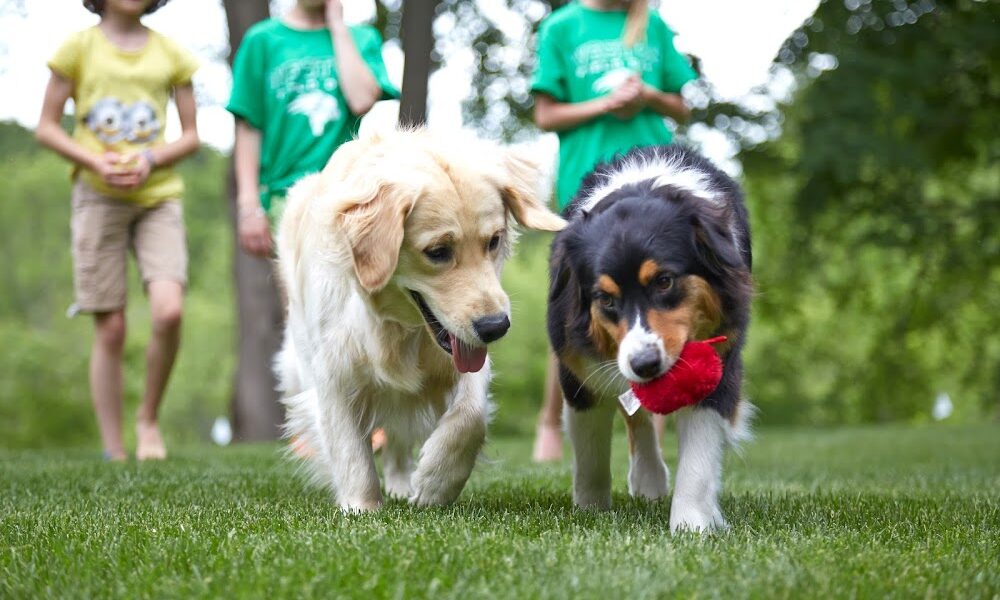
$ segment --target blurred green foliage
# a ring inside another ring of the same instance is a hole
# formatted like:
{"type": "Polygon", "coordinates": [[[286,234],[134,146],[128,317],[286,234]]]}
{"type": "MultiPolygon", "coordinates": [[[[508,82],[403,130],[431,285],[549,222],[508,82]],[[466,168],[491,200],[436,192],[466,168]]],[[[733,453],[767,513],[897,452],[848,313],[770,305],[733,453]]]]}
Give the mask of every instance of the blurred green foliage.
{"type": "MultiPolygon", "coordinates": [[[[792,103],[781,108],[781,137],[764,143],[741,142],[744,178],[754,231],[757,296],[746,355],[746,393],[761,408],[761,422],[823,424],[928,420],[934,396],[942,390],[954,398],[954,421],[976,421],[999,416],[1000,396],[1000,123],[1000,38],[995,33],[1000,4],[970,1],[930,2],[839,0],[821,3],[818,13],[783,46],[778,59],[798,80],[792,103]]],[[[0,301],[0,446],[98,445],[86,382],[91,326],[87,317],[64,318],[72,297],[69,251],[69,168],[60,158],[39,149],[27,130],[0,123],[0,177],[5,183],[4,202],[0,203],[0,250],[5,258],[0,301]]],[[[223,192],[227,157],[204,149],[180,166],[187,185],[185,204],[191,265],[181,353],[162,413],[170,440],[206,440],[213,419],[228,412],[235,342],[231,272],[232,239],[223,192]]],[[[531,431],[539,405],[546,364],[545,311],[549,235],[525,233],[503,277],[513,305],[513,329],[491,352],[494,363],[495,433],[531,431]]],[[[126,433],[142,386],[144,349],[149,327],[148,308],[132,272],[126,355],[126,433]]]]}
{"type": "Polygon", "coordinates": [[[757,324],[750,339],[751,389],[769,409],[795,421],[832,422],[926,418],[933,393],[945,390],[954,398],[957,416],[972,419],[997,412],[1000,395],[1000,340],[997,336],[1000,287],[1000,38],[996,34],[1000,4],[959,0],[935,3],[927,1],[829,0],[783,46],[778,57],[799,79],[799,90],[785,110],[782,137],[741,152],[756,230],[757,324]],[[834,68],[823,73],[815,67],[832,60],[834,68]]]}

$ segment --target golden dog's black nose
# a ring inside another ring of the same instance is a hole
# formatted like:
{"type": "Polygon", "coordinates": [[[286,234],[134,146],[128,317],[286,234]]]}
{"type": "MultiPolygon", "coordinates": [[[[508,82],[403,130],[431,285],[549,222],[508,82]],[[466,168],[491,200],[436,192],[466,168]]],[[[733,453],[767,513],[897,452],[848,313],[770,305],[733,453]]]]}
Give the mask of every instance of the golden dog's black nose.
{"type": "Polygon", "coordinates": [[[510,320],[506,314],[503,313],[479,318],[473,321],[473,328],[478,337],[485,343],[490,343],[503,337],[510,327],[510,320]]]}

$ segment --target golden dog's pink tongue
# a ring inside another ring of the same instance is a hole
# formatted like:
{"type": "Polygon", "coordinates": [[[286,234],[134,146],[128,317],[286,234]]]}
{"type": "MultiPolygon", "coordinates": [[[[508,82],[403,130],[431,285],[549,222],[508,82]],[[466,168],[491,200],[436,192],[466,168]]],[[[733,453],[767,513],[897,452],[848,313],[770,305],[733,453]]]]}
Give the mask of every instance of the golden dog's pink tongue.
{"type": "Polygon", "coordinates": [[[449,334],[453,360],[456,369],[461,373],[477,372],[481,370],[485,363],[487,352],[486,346],[472,346],[456,338],[455,334],[449,334]]]}

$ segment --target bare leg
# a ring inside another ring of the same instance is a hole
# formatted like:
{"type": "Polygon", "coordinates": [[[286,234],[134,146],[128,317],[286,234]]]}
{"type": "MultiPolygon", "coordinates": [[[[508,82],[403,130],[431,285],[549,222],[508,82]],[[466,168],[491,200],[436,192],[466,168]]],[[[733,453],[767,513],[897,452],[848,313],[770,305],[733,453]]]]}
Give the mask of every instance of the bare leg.
{"type": "Polygon", "coordinates": [[[371,437],[372,438],[371,443],[373,451],[377,452],[381,450],[386,446],[387,440],[387,436],[383,428],[379,428],[374,430],[371,437]]]}
{"type": "Polygon", "coordinates": [[[558,363],[554,354],[550,352],[547,367],[543,404],[539,417],[534,445],[533,456],[534,461],[538,462],[561,461],[563,452],[561,429],[561,421],[563,405],[562,393],[558,380],[558,363]]]}
{"type": "Polygon", "coordinates": [[[176,356],[180,339],[181,320],[183,308],[183,288],[180,283],[172,281],[151,281],[147,285],[152,317],[152,334],[146,353],[146,364],[147,368],[145,389],[142,403],[137,414],[137,446],[136,455],[139,460],[166,458],[166,451],[158,426],[158,411],[176,356]]]}
{"type": "Polygon", "coordinates": [[[126,326],[124,310],[95,314],[95,337],[92,349],[90,364],[90,384],[92,399],[105,453],[110,460],[121,461],[126,459],[121,430],[123,385],[122,374],[122,354],[125,340],[126,326]]]}

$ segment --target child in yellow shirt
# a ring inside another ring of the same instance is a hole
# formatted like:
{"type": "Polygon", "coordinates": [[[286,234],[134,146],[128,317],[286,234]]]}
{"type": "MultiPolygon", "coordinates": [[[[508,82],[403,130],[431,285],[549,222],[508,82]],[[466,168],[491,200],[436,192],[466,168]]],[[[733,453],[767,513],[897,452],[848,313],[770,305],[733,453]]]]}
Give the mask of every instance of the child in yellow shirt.
{"type": "Polygon", "coordinates": [[[134,253],[151,306],[153,329],[146,355],[147,370],[145,391],[137,416],[137,459],[165,459],[166,452],[158,426],[158,409],[178,350],[187,265],[185,237],[180,200],[184,184],[170,165],[197,150],[196,107],[191,78],[198,65],[192,56],[170,40],[143,25],[140,18],[161,8],[169,0],[82,0],[87,9],[100,16],[100,24],[69,36],[48,64],[52,72],[45,94],[36,137],[43,144],[74,163],[71,222],[75,301],[72,311],[93,313],[96,331],[90,360],[90,387],[106,459],[126,460],[121,431],[122,397],[122,355],[125,337],[126,265],[128,250],[134,253]],[[183,131],[178,139],[167,144],[164,137],[167,101],[173,95],[183,131]],[[61,129],[60,121],[67,99],[75,102],[75,124],[72,138],[61,129]]]}

